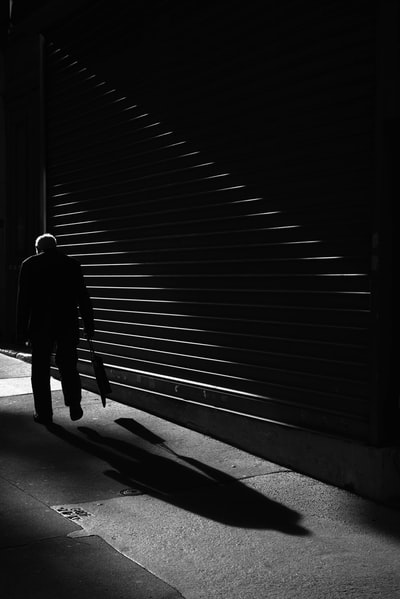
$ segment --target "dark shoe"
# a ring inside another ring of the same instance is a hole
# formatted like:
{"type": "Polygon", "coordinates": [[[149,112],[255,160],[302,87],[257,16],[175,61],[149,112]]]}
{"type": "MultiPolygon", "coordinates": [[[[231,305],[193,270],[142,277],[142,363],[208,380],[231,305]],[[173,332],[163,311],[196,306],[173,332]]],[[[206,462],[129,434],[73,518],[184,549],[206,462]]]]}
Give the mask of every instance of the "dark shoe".
{"type": "Polygon", "coordinates": [[[52,417],[41,417],[36,413],[34,413],[33,418],[35,422],[41,424],[45,425],[49,425],[52,424],[52,417]]]}
{"type": "Polygon", "coordinates": [[[70,413],[70,417],[72,421],[75,421],[80,419],[83,415],[83,411],[80,405],[76,406],[71,406],[69,407],[70,413]]]}

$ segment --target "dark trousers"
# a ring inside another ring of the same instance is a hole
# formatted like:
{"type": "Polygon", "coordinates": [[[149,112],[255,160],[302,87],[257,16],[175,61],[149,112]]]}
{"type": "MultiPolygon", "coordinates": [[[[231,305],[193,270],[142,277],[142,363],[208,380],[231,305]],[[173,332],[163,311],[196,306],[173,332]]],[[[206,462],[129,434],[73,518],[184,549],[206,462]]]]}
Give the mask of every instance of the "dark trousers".
{"type": "Polygon", "coordinates": [[[80,405],[81,399],[81,384],[77,366],[78,357],[77,352],[77,340],[69,336],[52,336],[42,335],[31,339],[32,355],[32,364],[31,375],[32,387],[34,398],[34,404],[37,415],[44,419],[52,417],[52,403],[50,383],[50,368],[51,354],[55,346],[56,352],[55,361],[60,373],[61,381],[65,404],[69,406],[75,406],[80,405]]]}

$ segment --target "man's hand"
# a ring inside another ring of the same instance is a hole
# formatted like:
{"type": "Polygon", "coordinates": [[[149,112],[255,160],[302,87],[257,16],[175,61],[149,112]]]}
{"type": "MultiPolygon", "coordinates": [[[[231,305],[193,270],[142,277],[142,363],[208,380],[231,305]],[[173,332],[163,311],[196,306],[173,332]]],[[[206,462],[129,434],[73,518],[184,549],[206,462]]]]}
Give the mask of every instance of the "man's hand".
{"type": "Polygon", "coordinates": [[[93,339],[94,335],[94,330],[89,330],[88,332],[85,328],[85,333],[88,340],[89,340],[93,339]]]}

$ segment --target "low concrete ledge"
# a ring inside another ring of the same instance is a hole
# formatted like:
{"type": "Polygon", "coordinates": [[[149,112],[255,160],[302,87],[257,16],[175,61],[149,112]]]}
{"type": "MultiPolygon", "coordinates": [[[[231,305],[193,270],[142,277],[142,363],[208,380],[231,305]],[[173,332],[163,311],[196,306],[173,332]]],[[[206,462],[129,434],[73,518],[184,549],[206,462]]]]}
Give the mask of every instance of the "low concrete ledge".
{"type": "Polygon", "coordinates": [[[26,353],[18,352],[15,357],[26,362],[31,363],[32,359],[32,357],[30,353],[26,353]]]}
{"type": "Polygon", "coordinates": [[[30,352],[24,352],[19,349],[11,348],[0,348],[0,353],[2,354],[22,360],[26,362],[31,363],[31,359],[32,357],[30,352]]]}

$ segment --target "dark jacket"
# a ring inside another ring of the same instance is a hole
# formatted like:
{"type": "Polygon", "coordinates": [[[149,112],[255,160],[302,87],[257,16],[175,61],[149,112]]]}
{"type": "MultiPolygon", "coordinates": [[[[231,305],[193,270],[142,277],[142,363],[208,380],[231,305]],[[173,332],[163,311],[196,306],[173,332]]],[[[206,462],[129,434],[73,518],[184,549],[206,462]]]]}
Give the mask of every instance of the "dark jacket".
{"type": "Polygon", "coordinates": [[[73,337],[78,341],[79,333],[78,307],[82,317],[86,334],[93,336],[94,328],[93,310],[79,263],[56,249],[52,249],[27,258],[21,265],[19,277],[17,308],[17,338],[27,340],[39,335],[48,334],[53,336],[64,335],[73,337]]]}

